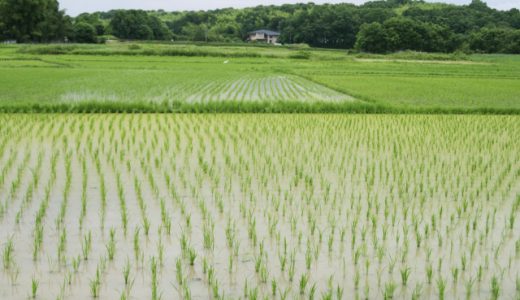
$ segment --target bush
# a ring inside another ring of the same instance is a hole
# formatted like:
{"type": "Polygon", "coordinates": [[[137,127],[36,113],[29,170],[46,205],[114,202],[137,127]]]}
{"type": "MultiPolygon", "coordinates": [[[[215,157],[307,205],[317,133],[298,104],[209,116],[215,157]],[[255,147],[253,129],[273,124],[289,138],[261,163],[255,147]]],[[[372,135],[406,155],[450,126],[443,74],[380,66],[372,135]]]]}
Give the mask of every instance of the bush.
{"type": "Polygon", "coordinates": [[[137,44],[132,44],[128,46],[128,49],[131,50],[140,50],[141,48],[141,46],[137,44]]]}
{"type": "Polygon", "coordinates": [[[296,59],[310,59],[311,57],[311,53],[308,51],[297,51],[299,52],[289,55],[289,58],[296,59]]]}

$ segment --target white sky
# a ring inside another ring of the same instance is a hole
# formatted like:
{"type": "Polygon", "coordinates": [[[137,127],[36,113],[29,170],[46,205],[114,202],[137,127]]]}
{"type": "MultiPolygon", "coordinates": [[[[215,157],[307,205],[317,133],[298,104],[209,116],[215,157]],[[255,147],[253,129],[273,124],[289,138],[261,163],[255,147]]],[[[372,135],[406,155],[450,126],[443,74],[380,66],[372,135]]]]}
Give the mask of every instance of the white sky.
{"type": "MultiPolygon", "coordinates": [[[[141,9],[150,10],[163,9],[167,11],[192,10],[204,10],[229,7],[246,7],[262,5],[293,3],[305,2],[307,1],[281,0],[89,0],[85,1],[79,0],[59,0],[60,7],[66,10],[68,14],[74,16],[83,12],[106,11],[113,9],[141,9]]],[[[515,7],[520,9],[520,0],[487,0],[488,6],[505,10],[515,7]]],[[[337,3],[346,2],[358,4],[365,2],[364,0],[350,0],[346,1],[334,0],[314,0],[313,3],[337,3]]],[[[472,0],[445,0],[444,2],[459,4],[468,4],[472,0]]],[[[438,0],[430,0],[432,1],[439,2],[438,0]]]]}

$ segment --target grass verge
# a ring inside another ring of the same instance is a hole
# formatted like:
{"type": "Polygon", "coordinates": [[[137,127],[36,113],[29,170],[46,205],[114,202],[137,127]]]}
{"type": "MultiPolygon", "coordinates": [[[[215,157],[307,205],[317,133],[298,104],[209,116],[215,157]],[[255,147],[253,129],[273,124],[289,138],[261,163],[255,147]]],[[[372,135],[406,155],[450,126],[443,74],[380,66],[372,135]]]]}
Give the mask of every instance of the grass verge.
{"type": "Polygon", "coordinates": [[[237,102],[230,101],[228,102],[217,102],[190,104],[181,102],[174,102],[170,104],[129,102],[130,103],[96,102],[84,102],[76,104],[61,103],[57,104],[40,104],[36,103],[12,104],[3,104],[0,108],[0,113],[333,113],[372,114],[474,114],[497,115],[520,115],[520,109],[476,108],[463,109],[459,108],[420,108],[400,106],[398,107],[362,102],[329,103],[323,102],[308,103],[294,102],[237,102]]]}

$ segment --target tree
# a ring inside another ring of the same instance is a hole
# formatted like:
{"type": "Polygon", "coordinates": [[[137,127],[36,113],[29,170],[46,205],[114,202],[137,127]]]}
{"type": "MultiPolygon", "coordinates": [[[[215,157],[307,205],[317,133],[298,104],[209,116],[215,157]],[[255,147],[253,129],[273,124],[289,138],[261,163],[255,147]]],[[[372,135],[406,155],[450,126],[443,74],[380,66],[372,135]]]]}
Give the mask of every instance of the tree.
{"type": "Polygon", "coordinates": [[[473,33],[470,39],[470,48],[474,51],[486,53],[501,53],[520,54],[520,30],[516,30],[501,28],[484,28],[477,32],[473,33]]]}
{"type": "Polygon", "coordinates": [[[104,35],[106,30],[100,18],[101,13],[97,12],[98,13],[93,13],[91,14],[87,13],[83,13],[79,15],[75,18],[75,22],[77,23],[82,22],[87,23],[91,25],[95,28],[96,32],[96,35],[104,35]]]}
{"type": "Polygon", "coordinates": [[[208,27],[204,24],[197,25],[192,23],[190,23],[183,27],[183,29],[182,34],[185,35],[188,40],[193,41],[207,41],[208,37],[208,27]]]}
{"type": "Polygon", "coordinates": [[[423,49],[424,40],[419,32],[421,26],[416,22],[411,19],[407,18],[398,17],[396,18],[392,18],[386,21],[384,24],[385,29],[389,38],[389,51],[406,50],[417,50],[419,51],[423,49]]]}
{"type": "Polygon", "coordinates": [[[66,27],[64,20],[65,13],[59,10],[59,5],[57,0],[0,0],[0,19],[3,24],[3,30],[2,35],[4,39],[15,39],[19,42],[47,42],[55,40],[62,40],[64,36],[66,27]]]}
{"type": "Polygon", "coordinates": [[[172,36],[171,32],[164,22],[159,19],[158,17],[154,16],[149,16],[149,20],[148,20],[147,24],[152,31],[153,37],[153,39],[160,40],[170,40],[172,36]]]}
{"type": "Polygon", "coordinates": [[[74,40],[79,43],[94,43],[97,41],[95,28],[91,24],[84,22],[80,22],[75,24],[74,25],[74,40]]]}
{"type": "Polygon", "coordinates": [[[367,24],[363,24],[360,28],[360,30],[357,36],[356,47],[359,50],[367,52],[376,53],[384,53],[389,51],[389,39],[386,31],[382,24],[375,22],[367,24]]]}
{"type": "Polygon", "coordinates": [[[151,40],[155,39],[159,40],[163,40],[171,38],[171,33],[165,24],[156,16],[151,16],[146,12],[142,10],[121,10],[116,11],[110,22],[110,26],[112,30],[112,34],[120,38],[126,39],[147,40],[151,40]]]}

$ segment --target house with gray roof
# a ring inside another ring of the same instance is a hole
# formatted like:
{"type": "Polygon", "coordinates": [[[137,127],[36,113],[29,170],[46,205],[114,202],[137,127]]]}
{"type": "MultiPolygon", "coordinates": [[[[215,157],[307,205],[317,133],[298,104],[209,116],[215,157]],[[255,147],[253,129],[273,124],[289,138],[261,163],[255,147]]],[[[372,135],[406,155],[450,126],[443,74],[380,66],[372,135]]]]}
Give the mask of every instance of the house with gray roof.
{"type": "Polygon", "coordinates": [[[260,29],[262,30],[258,30],[250,32],[249,33],[248,41],[253,42],[262,42],[272,44],[277,44],[280,36],[280,32],[270,31],[272,30],[260,29]]]}

